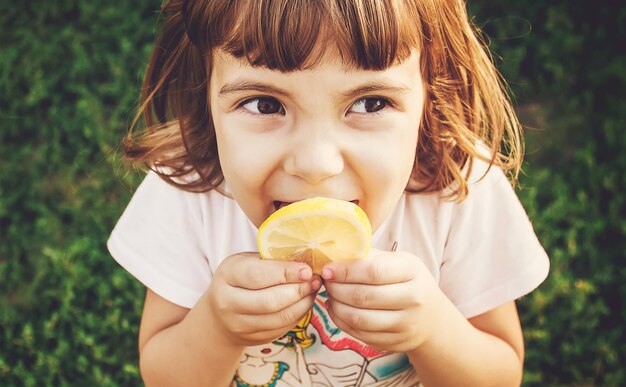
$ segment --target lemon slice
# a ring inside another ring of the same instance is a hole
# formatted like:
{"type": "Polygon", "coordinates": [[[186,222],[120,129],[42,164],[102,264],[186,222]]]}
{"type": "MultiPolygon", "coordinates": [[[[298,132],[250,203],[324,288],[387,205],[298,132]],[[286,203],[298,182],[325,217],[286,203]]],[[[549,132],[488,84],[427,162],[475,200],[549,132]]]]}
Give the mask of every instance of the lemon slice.
{"type": "Polygon", "coordinates": [[[260,254],[264,259],[291,260],[304,262],[310,265],[315,273],[320,273],[322,267],[329,262],[365,258],[371,247],[371,239],[372,231],[370,223],[366,215],[360,207],[353,203],[346,201],[321,197],[317,197],[293,203],[282,208],[273,213],[259,228],[257,239],[260,254]]]}

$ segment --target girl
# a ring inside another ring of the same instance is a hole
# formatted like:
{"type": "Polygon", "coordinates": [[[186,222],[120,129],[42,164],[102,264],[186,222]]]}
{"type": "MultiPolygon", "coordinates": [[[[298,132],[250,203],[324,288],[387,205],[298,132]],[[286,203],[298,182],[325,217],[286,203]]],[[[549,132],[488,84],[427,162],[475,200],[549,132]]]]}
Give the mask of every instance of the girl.
{"type": "Polygon", "coordinates": [[[127,157],[151,168],[115,228],[107,245],[114,258],[148,288],[139,334],[141,374],[147,385],[222,386],[237,385],[285,385],[284,375],[305,368],[313,385],[519,385],[523,376],[523,338],[514,300],[534,290],[548,275],[548,259],[504,173],[515,178],[521,162],[520,128],[494,67],[471,26],[462,0],[171,0],[164,5],[164,25],[147,70],[141,108],[147,131],[130,135],[125,144],[127,157]],[[372,220],[374,252],[364,261],[329,263],[318,277],[303,263],[261,260],[256,249],[256,228],[280,206],[317,195],[356,202],[372,220]],[[270,343],[287,333],[312,309],[306,335],[319,338],[298,357],[309,364],[297,364],[296,351],[284,351],[262,364],[284,364],[275,372],[254,375],[253,363],[239,363],[249,347],[270,343]]]}

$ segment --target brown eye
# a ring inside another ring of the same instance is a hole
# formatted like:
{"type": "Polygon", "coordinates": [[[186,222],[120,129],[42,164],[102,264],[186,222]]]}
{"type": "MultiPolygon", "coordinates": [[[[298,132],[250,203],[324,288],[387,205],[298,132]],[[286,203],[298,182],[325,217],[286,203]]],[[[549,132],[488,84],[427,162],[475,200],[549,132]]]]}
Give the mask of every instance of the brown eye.
{"type": "Polygon", "coordinates": [[[241,106],[253,113],[265,115],[276,114],[284,114],[284,109],[279,101],[274,98],[268,97],[258,97],[245,101],[241,106]]]}
{"type": "Polygon", "coordinates": [[[371,97],[373,98],[364,98],[359,100],[355,103],[351,107],[350,111],[356,113],[374,113],[379,111],[390,105],[389,101],[383,98],[377,98],[371,97]]]}

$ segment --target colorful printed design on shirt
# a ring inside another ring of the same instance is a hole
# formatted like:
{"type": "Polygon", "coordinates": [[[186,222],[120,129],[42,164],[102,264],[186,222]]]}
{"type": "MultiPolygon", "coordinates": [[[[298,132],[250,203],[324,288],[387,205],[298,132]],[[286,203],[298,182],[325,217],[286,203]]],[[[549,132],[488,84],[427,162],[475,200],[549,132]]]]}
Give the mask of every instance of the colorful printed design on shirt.
{"type": "Polygon", "coordinates": [[[320,301],[320,297],[322,302],[327,299],[327,293],[323,292],[316,300],[312,308],[317,312],[312,319],[312,323],[320,335],[321,339],[326,346],[334,351],[350,349],[362,355],[365,359],[370,360],[384,355],[385,354],[355,339],[333,325],[323,305],[320,301]]]}
{"type": "Polygon", "coordinates": [[[292,386],[311,386],[310,376],[306,368],[303,351],[314,343],[314,337],[309,337],[306,331],[311,319],[312,311],[310,311],[286,334],[271,343],[245,348],[240,364],[234,379],[237,387],[247,386],[260,387],[274,387],[280,381],[292,386]],[[285,348],[295,353],[288,358],[295,359],[295,366],[291,367],[283,361],[270,359],[280,354],[285,348]]]}
{"type": "Polygon", "coordinates": [[[279,379],[281,379],[285,371],[289,369],[289,366],[285,363],[279,362],[274,363],[274,372],[272,376],[268,382],[264,384],[250,384],[244,381],[240,378],[238,374],[235,377],[235,381],[238,387],[274,387],[279,379]]]}
{"type": "Polygon", "coordinates": [[[310,312],[302,318],[294,328],[277,340],[269,344],[246,348],[234,381],[237,386],[374,386],[420,386],[419,379],[404,354],[388,354],[378,351],[356,339],[336,327],[330,318],[324,304],[328,297],[326,292],[320,292],[310,312]]]}

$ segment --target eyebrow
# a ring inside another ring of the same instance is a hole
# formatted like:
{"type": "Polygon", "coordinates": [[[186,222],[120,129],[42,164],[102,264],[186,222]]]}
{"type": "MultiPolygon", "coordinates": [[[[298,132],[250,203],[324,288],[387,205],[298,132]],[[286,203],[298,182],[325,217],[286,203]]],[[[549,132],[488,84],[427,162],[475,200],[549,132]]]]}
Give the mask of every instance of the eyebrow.
{"type": "MultiPolygon", "coordinates": [[[[289,97],[290,93],[282,89],[266,83],[244,80],[235,81],[227,83],[221,87],[218,95],[221,97],[233,94],[250,91],[256,91],[264,93],[274,94],[289,97]]],[[[352,99],[362,95],[375,93],[402,94],[409,92],[411,89],[405,86],[391,84],[384,82],[369,82],[341,93],[340,96],[345,99],[352,99]]]]}
{"type": "Polygon", "coordinates": [[[404,94],[410,91],[411,89],[405,86],[391,84],[383,82],[370,82],[363,85],[358,86],[354,88],[341,93],[341,96],[345,99],[352,99],[367,94],[377,93],[394,94],[392,95],[400,94],[404,94]]]}
{"type": "Polygon", "coordinates": [[[284,96],[289,96],[289,93],[286,91],[271,85],[265,83],[243,80],[238,81],[230,82],[222,86],[218,94],[221,97],[231,94],[239,93],[249,91],[257,91],[265,93],[276,94],[284,96]]]}

